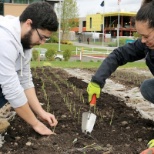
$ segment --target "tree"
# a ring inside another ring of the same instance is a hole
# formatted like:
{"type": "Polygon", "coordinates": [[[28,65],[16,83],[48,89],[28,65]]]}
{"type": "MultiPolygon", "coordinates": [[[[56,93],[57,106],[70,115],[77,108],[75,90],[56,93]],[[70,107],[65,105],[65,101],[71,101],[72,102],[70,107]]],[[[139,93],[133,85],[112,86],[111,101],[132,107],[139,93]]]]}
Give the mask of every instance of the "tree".
{"type": "MultiPolygon", "coordinates": [[[[78,20],[79,17],[77,4],[76,0],[64,0],[61,5],[62,5],[61,10],[62,11],[57,10],[59,11],[57,11],[59,15],[58,15],[61,19],[61,29],[63,33],[62,34],[62,40],[65,40],[66,36],[67,38],[68,32],[69,32],[71,28],[76,27],[78,27],[78,22],[79,18],[78,20]],[[61,17],[59,13],[60,11],[61,13],[61,17]]],[[[60,7],[59,8],[60,10],[60,7]]]]}

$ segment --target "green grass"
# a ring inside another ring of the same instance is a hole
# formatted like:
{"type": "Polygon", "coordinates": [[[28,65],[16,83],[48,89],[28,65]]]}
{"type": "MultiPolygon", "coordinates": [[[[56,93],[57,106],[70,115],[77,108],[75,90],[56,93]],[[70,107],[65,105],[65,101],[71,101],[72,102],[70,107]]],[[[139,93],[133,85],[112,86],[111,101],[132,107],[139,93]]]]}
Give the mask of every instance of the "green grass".
{"type": "MultiPolygon", "coordinates": [[[[101,62],[88,62],[72,61],[67,61],[69,62],[65,61],[39,61],[41,62],[37,61],[32,61],[31,63],[31,67],[37,67],[48,66],[62,68],[98,68],[101,64],[101,62]]],[[[144,61],[139,61],[141,62],[137,62],[129,63],[125,65],[118,67],[121,68],[134,68],[147,69],[147,67],[144,61]]]]}
{"type": "MultiPolygon", "coordinates": [[[[67,61],[42,61],[38,62],[32,61],[31,63],[31,67],[35,67],[40,66],[38,67],[47,66],[63,68],[98,68],[101,64],[101,62],[100,61],[96,62],[88,61],[90,62],[71,61],[65,62],[67,61]]],[[[128,63],[125,65],[118,67],[121,68],[134,68],[147,69],[147,67],[144,61],[138,61],[136,62],[128,63]]],[[[54,49],[56,52],[58,49],[58,44],[56,43],[49,43],[41,45],[40,46],[40,47],[49,49],[50,48],[54,49]]],[[[71,49],[69,50],[74,51],[72,55],[75,55],[76,51],[76,46],[71,45],[61,44],[61,50],[63,51],[67,49],[71,49]]],[[[102,55],[102,54],[107,51],[106,50],[98,49],[93,48],[93,51],[99,51],[99,52],[101,51],[102,53],[96,53],[102,55]]],[[[84,50],[87,50],[92,51],[92,48],[83,47],[84,50]]],[[[81,47],[77,47],[81,49],[83,48],[81,47]]],[[[90,54],[90,53],[91,52],[87,53],[90,54]]],[[[79,56],[79,51],[78,54],[79,56]]]]}
{"type": "MultiPolygon", "coordinates": [[[[71,50],[69,51],[74,51],[73,54],[75,54],[76,48],[76,47],[81,50],[82,50],[82,47],[84,51],[85,50],[93,51],[91,50],[95,51],[99,51],[103,53],[104,52],[106,52],[106,50],[98,48],[92,48],[94,49],[91,48],[79,46],[69,45],[65,44],[61,44],[60,47],[61,51],[65,51],[67,49],[71,50]]],[[[58,51],[59,47],[59,44],[55,43],[47,43],[39,46],[41,48],[51,49],[49,48],[51,48],[56,51],[58,51]]],[[[38,47],[38,46],[35,46],[37,47],[38,47]]]]}
{"type": "MultiPolygon", "coordinates": [[[[47,44],[40,45],[40,47],[49,49],[50,48],[51,48],[56,51],[58,51],[59,47],[58,49],[59,45],[56,43],[45,43],[47,44]]],[[[64,50],[68,49],[72,51],[75,51],[76,50],[76,46],[64,44],[61,44],[60,47],[61,51],[66,51],[64,50]]]]}
{"type": "Polygon", "coordinates": [[[53,62],[45,61],[39,61],[41,62],[36,61],[32,61],[31,63],[31,67],[37,67],[48,66],[62,68],[98,68],[100,66],[101,62],[86,62],[74,61],[70,62],[69,60],[69,62],[65,61],[51,61],[53,62]]]}
{"type": "Polygon", "coordinates": [[[145,61],[139,61],[141,62],[138,61],[136,62],[128,63],[124,65],[119,67],[120,68],[134,68],[147,69],[148,68],[146,64],[145,65],[145,61]]]}

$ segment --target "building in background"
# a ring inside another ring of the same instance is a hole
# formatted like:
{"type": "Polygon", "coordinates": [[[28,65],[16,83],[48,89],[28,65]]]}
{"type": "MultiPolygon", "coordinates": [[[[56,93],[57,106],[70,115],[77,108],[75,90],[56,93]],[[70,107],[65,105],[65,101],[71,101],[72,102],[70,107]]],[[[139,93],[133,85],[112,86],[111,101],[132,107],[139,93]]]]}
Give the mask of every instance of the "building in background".
{"type": "Polygon", "coordinates": [[[27,6],[28,5],[34,2],[36,2],[45,1],[54,6],[54,4],[59,2],[59,0],[0,0],[0,15],[8,15],[19,16],[22,12],[27,6]]]}
{"type": "MultiPolygon", "coordinates": [[[[112,40],[109,38],[116,38],[119,31],[119,36],[123,37],[127,36],[132,37],[134,32],[136,32],[136,30],[132,22],[133,17],[136,15],[136,12],[123,12],[119,11],[121,12],[117,12],[105,13],[106,14],[99,13],[88,15],[85,17],[77,19],[75,20],[78,20],[79,24],[78,26],[70,29],[71,33],[70,32],[71,37],[70,37],[73,41],[74,39],[74,33],[76,36],[76,38],[82,38],[83,41],[86,41],[88,37],[89,38],[93,39],[95,43],[95,40],[102,41],[104,36],[104,41],[107,42],[112,40]],[[119,30],[118,32],[117,30],[118,20],[118,16],[120,16],[119,26],[119,30]]],[[[19,16],[22,12],[27,6],[28,5],[34,2],[45,1],[49,3],[54,6],[54,5],[60,1],[61,0],[0,0],[0,15],[8,15],[19,16]]]]}
{"type": "MultiPolygon", "coordinates": [[[[87,14],[85,22],[86,28],[86,32],[82,32],[82,38],[84,42],[88,37],[89,37],[95,41],[95,40],[102,41],[104,35],[104,41],[106,42],[111,41],[111,38],[116,38],[118,33],[118,31],[116,30],[119,30],[119,34],[120,37],[132,37],[134,32],[136,32],[136,30],[133,23],[132,22],[136,14],[136,12],[110,12],[112,13],[107,13],[103,14],[99,13],[88,15],[87,14]],[[117,28],[118,24],[118,15],[120,20],[119,23],[119,29],[118,28],[117,28]],[[104,23],[104,27],[103,25],[104,23]]],[[[82,29],[81,24],[79,24],[80,29],[82,29]]],[[[81,33],[81,31],[78,32],[81,33]]]]}

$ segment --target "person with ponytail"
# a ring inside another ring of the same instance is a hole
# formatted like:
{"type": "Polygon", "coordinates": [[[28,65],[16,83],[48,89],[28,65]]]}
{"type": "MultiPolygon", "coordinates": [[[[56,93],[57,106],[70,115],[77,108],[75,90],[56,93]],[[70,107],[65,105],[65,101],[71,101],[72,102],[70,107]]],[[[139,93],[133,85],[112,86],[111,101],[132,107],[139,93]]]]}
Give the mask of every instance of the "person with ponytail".
{"type": "MultiPolygon", "coordinates": [[[[154,76],[154,0],[144,0],[141,5],[141,6],[136,15],[135,20],[135,24],[136,30],[140,36],[139,38],[132,43],[128,43],[113,50],[108,56],[102,63],[96,72],[92,77],[92,78],[87,87],[88,99],[89,103],[91,100],[93,95],[95,94],[98,99],[100,97],[100,93],[106,82],[106,79],[110,77],[113,72],[115,72],[118,67],[124,65],[129,62],[132,62],[140,60],[145,60],[145,62],[153,76],[154,76]]],[[[140,87],[140,89],[141,93],[146,100],[154,104],[154,78],[150,79],[144,80],[140,87]]],[[[151,140],[148,144],[149,149],[145,150],[140,154],[154,154],[154,140],[151,140]]]]}

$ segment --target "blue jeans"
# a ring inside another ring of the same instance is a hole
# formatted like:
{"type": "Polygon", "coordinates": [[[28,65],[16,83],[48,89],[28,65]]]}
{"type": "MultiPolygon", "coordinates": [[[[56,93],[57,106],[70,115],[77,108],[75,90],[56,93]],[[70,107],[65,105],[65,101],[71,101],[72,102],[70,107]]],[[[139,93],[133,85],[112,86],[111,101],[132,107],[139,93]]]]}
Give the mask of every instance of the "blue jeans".
{"type": "Polygon", "coordinates": [[[5,98],[2,92],[2,88],[0,86],[0,108],[1,108],[8,102],[5,98]]]}
{"type": "Polygon", "coordinates": [[[140,89],[141,93],[145,99],[151,102],[152,103],[154,103],[154,79],[148,79],[144,81],[141,85],[140,89]]]}

